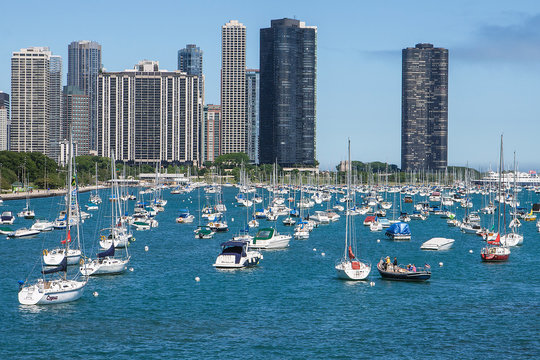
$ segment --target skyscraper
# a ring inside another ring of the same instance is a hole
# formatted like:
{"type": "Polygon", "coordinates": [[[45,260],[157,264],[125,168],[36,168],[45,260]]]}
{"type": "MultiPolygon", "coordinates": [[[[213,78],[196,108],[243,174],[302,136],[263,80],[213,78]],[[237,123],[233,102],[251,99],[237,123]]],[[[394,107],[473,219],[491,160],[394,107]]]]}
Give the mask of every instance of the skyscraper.
{"type": "Polygon", "coordinates": [[[246,82],[245,78],[246,60],[246,27],[236,20],[232,20],[222,26],[222,51],[221,74],[221,127],[220,132],[221,136],[220,143],[221,149],[220,154],[243,152],[247,152],[246,82]]]}
{"type": "Polygon", "coordinates": [[[188,44],[185,48],[178,51],[178,70],[186,73],[189,75],[195,75],[199,77],[203,75],[203,51],[198,47],[194,44],[188,44]]]}
{"type": "Polygon", "coordinates": [[[221,106],[209,104],[204,106],[204,113],[201,133],[202,155],[203,162],[208,161],[213,162],[219,155],[220,148],[219,141],[219,137],[221,106]]]}
{"type": "Polygon", "coordinates": [[[140,61],[133,69],[120,72],[102,72],[98,77],[98,155],[109,157],[114,153],[116,159],[141,163],[155,163],[159,161],[199,163],[199,132],[198,127],[202,120],[202,115],[199,111],[201,100],[199,96],[199,77],[175,71],[160,70],[158,61],[140,61]]]}
{"type": "Polygon", "coordinates": [[[251,162],[257,164],[259,163],[259,83],[260,85],[259,69],[246,69],[246,92],[247,90],[246,98],[247,108],[246,112],[247,116],[247,153],[251,162]]]}
{"type": "Polygon", "coordinates": [[[59,161],[60,147],[60,142],[62,138],[62,59],[59,55],[51,55],[49,62],[49,77],[50,75],[49,87],[49,156],[56,161],[59,161]]]}
{"type": "Polygon", "coordinates": [[[0,150],[9,150],[10,128],[10,105],[9,94],[0,91],[0,150]]]}
{"type": "Polygon", "coordinates": [[[317,28],[313,26],[306,26],[304,22],[287,18],[271,21],[271,28],[260,29],[260,132],[259,159],[261,163],[271,163],[277,161],[281,165],[287,166],[300,165],[314,165],[316,142],[315,136],[316,126],[316,44],[317,28]]]}
{"type": "Polygon", "coordinates": [[[73,141],[76,143],[75,152],[75,156],[89,154],[90,150],[90,141],[89,136],[90,120],[89,97],[86,93],[75,86],[65,86],[63,90],[63,110],[62,139],[69,139],[69,132],[71,127],[73,141]]]}
{"type": "Polygon", "coordinates": [[[40,152],[50,156],[49,148],[50,92],[50,59],[52,55],[48,47],[31,47],[22,49],[17,52],[13,52],[11,60],[11,130],[10,143],[12,151],[23,152],[40,152]]]}
{"type": "Polygon", "coordinates": [[[90,104],[90,132],[89,136],[90,140],[90,148],[96,151],[97,123],[97,78],[102,65],[101,45],[94,41],[82,40],[84,41],[74,41],[68,45],[68,64],[67,85],[77,87],[89,96],[90,104]]]}
{"type": "Polygon", "coordinates": [[[401,170],[444,170],[447,165],[448,111],[448,50],[443,48],[434,48],[432,44],[423,44],[418,44],[413,48],[402,49],[402,130],[401,153],[401,170]]]}

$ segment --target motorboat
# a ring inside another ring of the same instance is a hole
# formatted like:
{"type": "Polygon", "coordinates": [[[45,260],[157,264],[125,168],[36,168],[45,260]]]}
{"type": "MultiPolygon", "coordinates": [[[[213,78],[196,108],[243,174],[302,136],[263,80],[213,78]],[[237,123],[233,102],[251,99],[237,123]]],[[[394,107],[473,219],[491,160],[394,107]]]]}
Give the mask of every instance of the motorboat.
{"type": "Polygon", "coordinates": [[[27,219],[34,219],[35,215],[35,213],[33,210],[26,208],[17,214],[18,216],[19,217],[27,219]]]}
{"type": "Polygon", "coordinates": [[[430,279],[431,275],[431,271],[429,266],[421,267],[416,268],[413,264],[413,266],[394,265],[391,263],[386,262],[382,258],[377,265],[377,268],[382,278],[388,280],[413,281],[425,281],[430,279]]]}
{"type": "Polygon", "coordinates": [[[11,233],[12,234],[7,235],[8,238],[30,238],[34,237],[40,233],[41,232],[37,230],[33,230],[25,228],[20,228],[11,233]]]}
{"type": "Polygon", "coordinates": [[[191,214],[190,213],[188,209],[182,209],[179,211],[179,215],[176,219],[176,222],[179,223],[192,223],[195,217],[191,214]]]}
{"type": "Polygon", "coordinates": [[[14,223],[15,219],[15,217],[11,211],[4,211],[0,216],[0,224],[7,224],[11,225],[14,223]]]}
{"type": "Polygon", "coordinates": [[[293,218],[289,216],[289,217],[286,218],[282,221],[283,225],[288,226],[294,226],[296,222],[297,221],[293,219],[293,218]]]}
{"type": "Polygon", "coordinates": [[[279,249],[288,247],[291,239],[290,235],[279,234],[274,228],[268,227],[270,228],[263,228],[259,230],[251,242],[250,247],[254,249],[279,249]]]}
{"type": "Polygon", "coordinates": [[[222,250],[218,256],[213,266],[217,268],[223,268],[236,269],[255,266],[263,259],[263,255],[258,251],[250,249],[248,241],[232,240],[233,241],[228,241],[221,244],[222,250]]]}
{"type": "Polygon", "coordinates": [[[440,237],[436,237],[424,242],[421,246],[421,250],[430,250],[437,251],[446,250],[450,249],[455,241],[454,239],[449,239],[440,237]]]}
{"type": "Polygon", "coordinates": [[[47,220],[41,219],[36,219],[34,223],[31,227],[30,229],[32,230],[36,230],[42,232],[50,231],[54,230],[54,223],[47,220]]]}
{"type": "Polygon", "coordinates": [[[210,227],[206,226],[200,226],[194,231],[195,235],[195,238],[204,239],[208,239],[212,238],[215,233],[210,227]]]}
{"type": "Polygon", "coordinates": [[[13,233],[14,230],[9,227],[4,226],[0,226],[0,234],[3,235],[8,235],[12,233],[13,233]]]}

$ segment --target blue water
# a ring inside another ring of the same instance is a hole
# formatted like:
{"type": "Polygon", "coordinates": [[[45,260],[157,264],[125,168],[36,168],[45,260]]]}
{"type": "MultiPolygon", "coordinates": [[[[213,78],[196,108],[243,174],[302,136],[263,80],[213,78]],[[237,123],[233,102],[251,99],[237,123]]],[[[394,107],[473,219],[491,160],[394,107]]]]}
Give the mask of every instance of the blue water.
{"type": "MultiPolygon", "coordinates": [[[[237,232],[246,216],[245,209],[233,206],[236,189],[224,188],[224,201],[229,209],[227,215],[231,231],[208,240],[193,239],[195,225],[175,224],[178,208],[188,207],[195,215],[198,208],[197,191],[184,195],[164,195],[169,202],[164,213],[158,214],[159,227],[148,232],[134,232],[136,240],[130,247],[132,272],[117,276],[91,278],[81,299],[73,303],[35,307],[20,306],[17,300],[17,280],[26,278],[38,259],[44,246],[50,248],[58,244],[60,233],[56,231],[31,239],[1,239],[3,256],[0,260],[0,355],[0,359],[73,358],[93,359],[108,358],[136,359],[179,358],[304,358],[335,359],[384,357],[395,358],[540,358],[540,236],[533,223],[523,222],[524,245],[513,249],[509,262],[498,264],[481,263],[479,252],[484,243],[479,237],[460,233],[456,228],[448,228],[444,220],[432,215],[427,221],[410,222],[413,237],[410,242],[391,242],[381,233],[372,233],[362,225],[363,215],[355,219],[362,257],[372,261],[373,269],[368,282],[347,282],[336,279],[334,263],[343,253],[344,220],[314,229],[309,240],[292,240],[289,249],[264,253],[264,259],[257,268],[232,272],[216,270],[211,266],[220,250],[219,244],[237,232]],[[382,281],[374,267],[379,258],[386,255],[397,256],[401,263],[432,264],[433,278],[424,284],[382,281]],[[456,239],[453,249],[445,252],[426,252],[419,250],[420,244],[435,235],[456,239]]],[[[97,213],[83,224],[85,246],[88,252],[95,251],[99,228],[107,226],[108,201],[104,201],[97,213]]],[[[59,212],[61,197],[31,200],[37,216],[53,219],[59,212]]],[[[6,202],[0,210],[20,211],[24,206],[24,200],[6,202]]],[[[522,201],[539,201],[538,196],[524,191],[521,195],[522,201]]],[[[31,220],[17,219],[14,228],[31,225],[31,220]]],[[[293,231],[277,222],[280,232],[293,231]]],[[[480,207],[481,196],[475,196],[475,207],[480,207]]],[[[86,193],[81,195],[83,205],[90,195],[86,193]]],[[[37,267],[30,278],[37,276],[37,267]]]]}

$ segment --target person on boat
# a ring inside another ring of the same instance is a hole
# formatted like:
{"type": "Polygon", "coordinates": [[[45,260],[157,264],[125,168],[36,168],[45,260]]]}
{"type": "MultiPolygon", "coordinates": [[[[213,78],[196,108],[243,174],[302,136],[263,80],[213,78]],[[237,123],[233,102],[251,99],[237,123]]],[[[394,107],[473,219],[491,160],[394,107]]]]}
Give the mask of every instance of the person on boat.
{"type": "Polygon", "coordinates": [[[394,257],[394,259],[393,263],[394,267],[397,267],[398,266],[397,257],[394,257]]]}
{"type": "Polygon", "coordinates": [[[407,267],[407,271],[411,271],[411,264],[408,264],[407,267]]]}
{"type": "Polygon", "coordinates": [[[416,272],[416,267],[413,263],[412,267],[412,271],[415,272],[416,272]]]}
{"type": "Polygon", "coordinates": [[[386,258],[385,269],[390,269],[391,263],[390,257],[388,255],[386,258]]]}

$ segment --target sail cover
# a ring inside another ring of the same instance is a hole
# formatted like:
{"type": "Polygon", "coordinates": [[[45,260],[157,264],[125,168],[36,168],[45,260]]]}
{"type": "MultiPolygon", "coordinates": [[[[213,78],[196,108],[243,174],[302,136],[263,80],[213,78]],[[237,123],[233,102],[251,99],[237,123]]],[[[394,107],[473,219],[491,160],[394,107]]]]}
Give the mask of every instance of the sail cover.
{"type": "Polygon", "coordinates": [[[99,258],[103,258],[109,256],[114,256],[115,251],[114,242],[113,243],[109,249],[103,252],[97,254],[98,259],[99,258]]]}
{"type": "Polygon", "coordinates": [[[62,271],[67,271],[67,258],[65,255],[64,258],[60,264],[60,265],[54,268],[49,269],[40,271],[43,274],[50,274],[62,271]]]}

